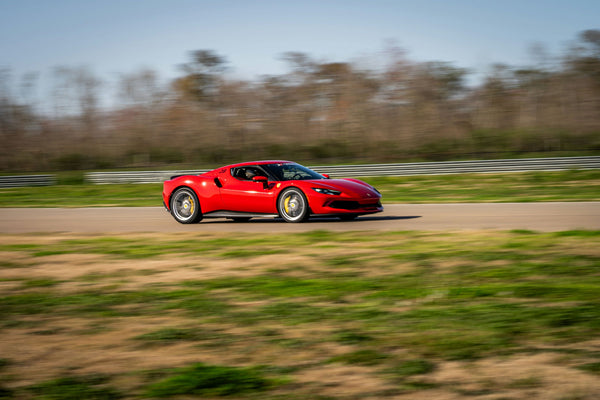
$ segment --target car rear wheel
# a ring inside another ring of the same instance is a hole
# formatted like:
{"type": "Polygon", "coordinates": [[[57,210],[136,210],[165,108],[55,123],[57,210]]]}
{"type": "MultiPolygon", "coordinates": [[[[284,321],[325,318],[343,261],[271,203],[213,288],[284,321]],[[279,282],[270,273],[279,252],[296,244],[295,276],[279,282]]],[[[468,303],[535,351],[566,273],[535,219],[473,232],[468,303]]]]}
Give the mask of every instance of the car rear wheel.
{"type": "Polygon", "coordinates": [[[287,222],[302,222],[308,218],[309,212],[308,202],[305,195],[300,189],[294,188],[288,188],[281,194],[278,200],[277,208],[280,216],[287,222]]]}
{"type": "Polygon", "coordinates": [[[202,218],[199,201],[194,191],[188,188],[180,188],[171,196],[171,213],[175,220],[183,224],[189,224],[199,222],[202,218]]]}

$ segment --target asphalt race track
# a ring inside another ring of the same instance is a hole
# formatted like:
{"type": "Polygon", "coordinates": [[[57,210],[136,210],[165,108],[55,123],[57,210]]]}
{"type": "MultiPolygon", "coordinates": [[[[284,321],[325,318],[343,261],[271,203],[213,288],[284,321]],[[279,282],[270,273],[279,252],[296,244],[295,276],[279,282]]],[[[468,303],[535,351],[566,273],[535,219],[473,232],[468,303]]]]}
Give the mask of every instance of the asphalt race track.
{"type": "Polygon", "coordinates": [[[0,208],[0,233],[8,234],[53,232],[98,233],[159,232],[171,233],[186,232],[246,232],[281,233],[317,230],[346,231],[368,230],[373,231],[433,230],[496,230],[527,229],[537,231],[558,231],[576,229],[587,229],[600,230],[600,202],[556,202],[552,203],[479,203],[457,204],[384,204],[385,209],[383,213],[360,217],[354,221],[344,222],[334,218],[321,218],[298,224],[285,223],[281,220],[257,218],[245,223],[239,223],[224,219],[205,219],[198,224],[184,225],[178,223],[161,207],[54,208],[0,208]]]}

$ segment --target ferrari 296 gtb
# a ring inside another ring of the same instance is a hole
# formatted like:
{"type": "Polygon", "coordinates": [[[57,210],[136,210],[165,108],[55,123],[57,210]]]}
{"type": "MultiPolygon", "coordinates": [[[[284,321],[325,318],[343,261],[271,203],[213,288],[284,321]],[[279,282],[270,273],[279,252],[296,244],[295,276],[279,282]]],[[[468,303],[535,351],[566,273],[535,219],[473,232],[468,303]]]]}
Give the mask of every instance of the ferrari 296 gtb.
{"type": "Polygon", "coordinates": [[[203,218],[215,217],[232,219],[236,221],[247,221],[253,217],[279,217],[288,222],[302,222],[312,216],[334,216],[344,220],[351,220],[361,215],[383,212],[380,193],[372,186],[357,179],[331,179],[297,163],[286,161],[258,161],[235,164],[223,167],[198,175],[175,176],[163,183],[163,201],[166,208],[178,222],[186,224],[199,222],[203,218]]]}

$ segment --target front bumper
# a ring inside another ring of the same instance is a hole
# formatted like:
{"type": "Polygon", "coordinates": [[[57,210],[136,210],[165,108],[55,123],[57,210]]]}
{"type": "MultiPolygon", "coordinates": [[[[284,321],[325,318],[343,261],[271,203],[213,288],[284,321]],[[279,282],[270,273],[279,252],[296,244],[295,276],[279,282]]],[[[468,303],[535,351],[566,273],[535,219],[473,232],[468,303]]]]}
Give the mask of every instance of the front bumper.
{"type": "Polygon", "coordinates": [[[359,215],[377,213],[383,211],[383,207],[379,198],[374,199],[372,198],[348,198],[333,196],[324,196],[323,198],[313,199],[318,201],[312,201],[310,205],[312,213],[316,215],[323,214],[331,215],[342,214],[355,214],[359,215]]]}

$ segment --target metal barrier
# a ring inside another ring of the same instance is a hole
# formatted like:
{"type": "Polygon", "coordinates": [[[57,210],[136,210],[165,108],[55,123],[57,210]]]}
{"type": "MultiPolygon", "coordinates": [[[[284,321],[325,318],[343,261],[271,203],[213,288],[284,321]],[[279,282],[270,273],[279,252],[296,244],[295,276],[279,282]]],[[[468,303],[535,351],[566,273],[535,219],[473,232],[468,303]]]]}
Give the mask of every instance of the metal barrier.
{"type": "Polygon", "coordinates": [[[137,184],[148,183],[160,183],[175,175],[195,175],[210,171],[207,169],[203,170],[192,170],[158,171],[139,171],[117,172],[93,172],[85,174],[85,180],[92,183],[97,184],[135,183],[137,184]]]}
{"type": "Polygon", "coordinates": [[[23,175],[21,176],[0,176],[0,188],[9,188],[31,186],[47,186],[56,184],[56,179],[54,175],[23,175]]]}
{"type": "MultiPolygon", "coordinates": [[[[445,174],[544,171],[575,169],[600,169],[600,156],[589,156],[585,157],[567,157],[464,161],[379,164],[324,166],[311,166],[310,168],[322,174],[328,174],[334,177],[402,176],[417,175],[438,175],[445,174]]],[[[109,172],[93,172],[85,174],[85,180],[95,184],[134,183],[161,183],[174,175],[199,174],[209,171],[208,169],[199,169],[197,170],[143,171],[109,172]]],[[[52,175],[20,175],[18,176],[0,176],[0,188],[6,188],[32,186],[47,186],[56,184],[56,177],[52,175]]]]}
{"type": "Polygon", "coordinates": [[[342,166],[315,166],[310,168],[318,172],[343,177],[390,176],[431,175],[466,173],[522,172],[529,171],[545,171],[575,169],[600,169],[600,157],[594,156],[588,157],[569,157],[522,159],[483,160],[473,161],[427,162],[413,163],[391,164],[352,165],[342,166]]]}
{"type": "MultiPolygon", "coordinates": [[[[348,165],[334,166],[311,166],[310,168],[320,173],[327,174],[335,177],[401,176],[418,175],[437,175],[446,174],[469,173],[517,172],[532,171],[545,171],[575,169],[600,169],[600,156],[589,156],[587,157],[567,157],[547,158],[462,161],[385,164],[348,165]]],[[[125,183],[160,183],[174,175],[191,174],[200,174],[210,170],[175,170],[173,171],[140,171],[118,172],[94,172],[86,174],[86,180],[96,184],[125,183]]]]}

